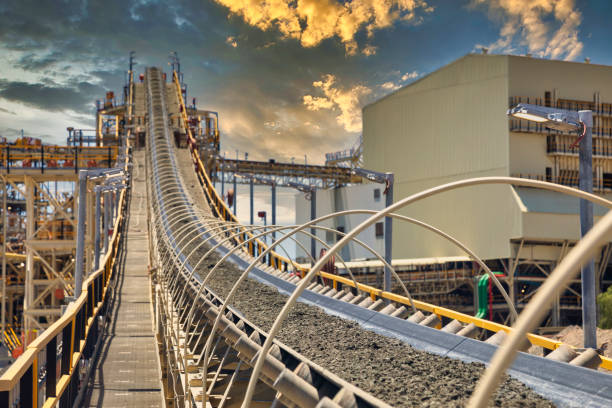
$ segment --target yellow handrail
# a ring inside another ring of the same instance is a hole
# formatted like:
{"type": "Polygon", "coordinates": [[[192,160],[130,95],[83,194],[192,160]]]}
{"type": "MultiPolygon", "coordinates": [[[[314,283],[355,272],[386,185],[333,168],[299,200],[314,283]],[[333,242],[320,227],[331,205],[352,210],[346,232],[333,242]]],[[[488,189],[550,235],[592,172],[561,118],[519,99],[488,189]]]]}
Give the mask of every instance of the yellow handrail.
{"type": "MultiPolygon", "coordinates": [[[[118,206],[121,210],[115,222],[108,250],[101,260],[101,267],[90,275],[83,283],[83,289],[79,298],[70,304],[63,315],[32,342],[0,378],[0,401],[9,401],[9,394],[19,382],[20,387],[27,387],[32,391],[31,396],[34,408],[39,406],[37,389],[39,377],[38,372],[38,357],[41,352],[45,352],[49,343],[57,338],[58,334],[62,332],[62,359],[67,352],[66,360],[69,366],[64,366],[65,362],[61,361],[62,367],[62,373],[59,378],[55,378],[55,396],[44,399],[44,407],[51,407],[55,406],[73,378],[73,374],[78,373],[78,363],[83,355],[90,331],[98,322],[96,318],[105,301],[109,285],[117,260],[117,256],[122,238],[122,227],[125,221],[127,190],[121,190],[118,206]],[[22,379],[24,375],[30,368],[33,372],[31,384],[24,383],[22,379]],[[70,328],[68,337],[64,330],[70,328]]],[[[47,373],[51,370],[55,370],[55,363],[47,362],[47,373]]],[[[125,152],[127,157],[129,149],[129,142],[125,152]]],[[[124,169],[128,172],[128,162],[124,169]]],[[[129,140],[129,128],[126,140],[129,140]]]]}
{"type": "MultiPolygon", "coordinates": [[[[439,317],[445,317],[451,319],[455,319],[463,323],[469,324],[472,323],[478,327],[491,331],[496,332],[500,331],[511,332],[512,328],[501,324],[462,313],[446,308],[433,305],[426,302],[415,300],[414,305],[417,309],[429,312],[435,314],[439,317]]],[[[356,288],[361,291],[370,295],[374,301],[377,298],[387,299],[394,302],[405,305],[410,305],[410,301],[407,297],[378,289],[368,285],[358,283],[356,288]]],[[[535,346],[539,346],[553,351],[564,343],[542,336],[530,333],[527,336],[531,344],[535,346]]],[[[352,287],[356,287],[354,283],[351,279],[325,272],[320,272],[319,276],[332,281],[334,286],[337,287],[338,283],[352,287]]],[[[600,356],[602,360],[601,367],[612,371],[612,359],[604,356],[600,356]]]]}

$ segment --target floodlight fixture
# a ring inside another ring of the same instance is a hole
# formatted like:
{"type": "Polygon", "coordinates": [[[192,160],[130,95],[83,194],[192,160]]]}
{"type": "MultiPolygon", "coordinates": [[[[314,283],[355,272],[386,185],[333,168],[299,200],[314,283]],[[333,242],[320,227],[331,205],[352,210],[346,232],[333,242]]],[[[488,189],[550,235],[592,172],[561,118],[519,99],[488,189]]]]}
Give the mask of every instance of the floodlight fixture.
{"type": "Polygon", "coordinates": [[[561,109],[545,107],[529,104],[521,103],[507,110],[507,115],[518,119],[522,119],[542,124],[544,126],[551,129],[562,131],[583,133],[585,125],[578,111],[572,111],[561,109]]]}
{"type": "MultiPolygon", "coordinates": [[[[570,148],[579,146],[579,188],[588,193],[593,193],[592,131],[593,123],[593,116],[591,110],[572,111],[521,103],[507,110],[507,116],[539,123],[548,128],[561,131],[578,132],[579,136],[570,148]]],[[[596,326],[597,320],[596,292],[594,266],[594,262],[592,258],[588,263],[582,266],[581,283],[583,329],[584,337],[584,346],[588,348],[597,348],[596,326]]],[[[584,237],[593,225],[593,204],[581,198],[580,203],[580,216],[581,236],[584,237]]]]}

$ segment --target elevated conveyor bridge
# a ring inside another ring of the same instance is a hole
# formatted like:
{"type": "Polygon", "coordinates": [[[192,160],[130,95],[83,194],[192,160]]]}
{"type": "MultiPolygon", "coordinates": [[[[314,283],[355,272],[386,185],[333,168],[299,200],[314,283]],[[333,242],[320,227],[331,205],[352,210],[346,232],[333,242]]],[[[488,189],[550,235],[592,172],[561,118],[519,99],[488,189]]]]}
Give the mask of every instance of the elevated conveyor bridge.
{"type": "MultiPolygon", "coordinates": [[[[248,226],[240,223],[217,192],[190,126],[178,73],[165,76],[159,68],[148,68],[140,85],[130,80],[127,104],[123,114],[127,122],[120,133],[115,165],[127,175],[122,188],[116,190],[116,200],[108,200],[89,222],[80,226],[100,231],[96,221],[109,211],[110,236],[97,236],[91,249],[92,267],[84,270],[81,290],[53,324],[32,341],[0,377],[0,406],[15,407],[127,406],[210,407],[381,407],[417,404],[434,384],[454,384],[452,390],[442,385],[426,398],[443,405],[466,401],[481,368],[464,362],[487,362],[512,331],[510,327],[412,299],[405,286],[397,293],[357,282],[345,263],[346,274],[338,275],[320,270],[327,259],[313,260],[314,267],[297,264],[281,247],[298,233],[307,234],[328,216],[301,226],[248,226]],[[135,111],[143,115],[144,149],[135,151],[131,134],[135,111]],[[299,300],[284,332],[272,323],[285,317],[287,295],[299,300]],[[177,148],[174,135],[177,131],[187,136],[187,148],[177,148]],[[267,244],[263,237],[274,232],[279,235],[274,244],[267,244]],[[316,341],[326,335],[324,345],[316,341]]],[[[498,397],[501,405],[531,404],[545,407],[549,400],[567,406],[609,406],[612,402],[612,361],[593,350],[574,349],[545,337],[529,334],[521,344],[521,350],[543,350],[547,358],[521,352],[509,371],[514,380],[505,382],[498,397]]],[[[228,162],[237,171],[248,163],[228,162]]],[[[407,217],[385,214],[409,222],[407,217]]],[[[385,256],[373,253],[383,264],[385,256]]],[[[341,244],[336,244],[329,252],[336,252],[341,244]]],[[[351,232],[342,235],[351,240],[351,232]]]]}

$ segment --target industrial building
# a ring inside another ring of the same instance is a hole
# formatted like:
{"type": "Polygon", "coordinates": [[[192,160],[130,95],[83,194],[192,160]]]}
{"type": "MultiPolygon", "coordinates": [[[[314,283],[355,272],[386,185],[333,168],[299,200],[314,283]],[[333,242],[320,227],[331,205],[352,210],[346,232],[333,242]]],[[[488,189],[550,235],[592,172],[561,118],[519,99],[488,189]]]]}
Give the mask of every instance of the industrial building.
{"type": "MultiPolygon", "coordinates": [[[[593,133],[594,192],[609,197],[612,192],[612,66],[539,59],[527,56],[470,54],[363,108],[363,150],[364,168],[395,174],[395,201],[431,187],[463,179],[488,176],[511,176],[549,181],[574,187],[578,186],[578,148],[570,148],[578,135],[550,130],[526,121],[508,118],[505,113],[509,107],[521,102],[573,110],[592,110],[594,118],[593,133]]],[[[451,191],[418,202],[403,209],[401,213],[428,223],[454,236],[503,274],[511,295],[520,309],[580,236],[578,199],[547,191],[498,185],[484,185],[451,191]]],[[[393,257],[408,259],[466,255],[461,250],[420,227],[393,221],[393,257]]],[[[580,319],[580,283],[575,282],[561,295],[548,323],[556,326],[580,319]]],[[[603,289],[611,283],[612,275],[607,269],[611,246],[607,244],[595,260],[598,289],[603,289]]],[[[475,280],[466,280],[464,289],[474,290],[475,280]]],[[[605,211],[595,206],[596,221],[605,211]]]]}

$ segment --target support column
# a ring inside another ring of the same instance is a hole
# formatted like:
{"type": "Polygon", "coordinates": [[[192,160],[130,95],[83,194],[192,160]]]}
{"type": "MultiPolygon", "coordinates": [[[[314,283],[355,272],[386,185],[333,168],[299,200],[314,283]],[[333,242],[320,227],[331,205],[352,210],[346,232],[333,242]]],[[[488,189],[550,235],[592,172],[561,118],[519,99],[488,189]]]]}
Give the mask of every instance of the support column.
{"type": "Polygon", "coordinates": [[[85,263],[83,272],[85,277],[90,274],[93,266],[94,260],[94,254],[92,250],[93,243],[94,239],[94,228],[92,228],[95,222],[94,218],[95,212],[95,208],[91,205],[94,201],[94,192],[89,188],[87,188],[87,202],[91,204],[87,206],[87,216],[86,220],[87,232],[84,244],[85,258],[85,263]]]}
{"type": "MultiPolygon", "coordinates": [[[[29,333],[31,329],[30,319],[28,312],[32,304],[34,297],[33,277],[35,272],[34,267],[34,252],[30,246],[26,244],[26,275],[24,299],[23,312],[24,342],[24,351],[28,343],[29,337],[29,333]]],[[[26,200],[26,242],[33,240],[34,236],[35,228],[36,211],[34,201],[34,192],[35,184],[32,178],[25,176],[26,200]]]]}
{"type": "Polygon", "coordinates": [[[75,299],[78,299],[82,291],[83,275],[84,271],[85,233],[85,220],[87,209],[86,203],[87,203],[87,170],[80,170],[78,183],[79,191],[77,230],[76,254],[75,277],[75,299]]]}
{"type": "Polygon", "coordinates": [[[101,193],[99,189],[95,189],[95,214],[94,251],[94,271],[98,270],[99,266],[100,250],[100,241],[101,207],[101,193]]]}
{"type": "MultiPolygon", "coordinates": [[[[316,219],[316,189],[312,187],[311,192],[311,198],[310,219],[312,220],[316,219]]],[[[315,261],[318,257],[316,251],[316,241],[314,237],[316,233],[316,229],[311,227],[310,231],[311,235],[312,233],[310,245],[311,249],[311,256],[315,261]]]]}
{"type": "Polygon", "coordinates": [[[254,223],[254,183],[252,177],[250,180],[249,190],[250,202],[250,224],[253,225],[254,223]]]}
{"type": "MultiPolygon", "coordinates": [[[[507,280],[508,284],[509,292],[508,294],[512,302],[512,304],[516,305],[516,293],[515,270],[513,266],[514,259],[510,258],[508,260],[508,276],[507,280]]],[[[514,323],[514,319],[510,315],[511,322],[514,323]]],[[[508,310],[509,315],[511,310],[508,310]]]]}
{"type": "Polygon", "coordinates": [[[234,173],[233,184],[233,192],[234,190],[233,198],[233,211],[235,216],[237,216],[237,195],[238,197],[237,190],[237,185],[236,176],[234,173]]]}
{"type": "MultiPolygon", "coordinates": [[[[273,181],[271,188],[271,212],[272,216],[271,223],[275,227],[277,223],[276,218],[276,185],[273,181]]],[[[271,236],[272,240],[272,242],[275,242],[276,233],[272,232],[271,236]]]]}
{"type": "Polygon", "coordinates": [[[2,215],[3,219],[2,223],[3,233],[2,258],[2,286],[1,325],[2,333],[4,333],[6,328],[6,250],[7,230],[8,226],[7,205],[7,188],[6,181],[3,177],[2,181],[3,185],[3,198],[2,215]]]}
{"type": "Polygon", "coordinates": [[[224,182],[225,174],[223,171],[223,169],[222,168],[220,172],[217,172],[221,174],[221,196],[222,200],[225,200],[224,186],[224,182]]]}
{"type": "MultiPolygon", "coordinates": [[[[385,247],[385,260],[390,266],[392,262],[392,217],[385,217],[384,233],[385,247]]],[[[388,184],[386,194],[385,206],[388,207],[393,204],[394,175],[391,173],[387,173],[387,180],[388,184]]],[[[391,272],[389,268],[385,266],[384,277],[384,290],[390,292],[391,292],[391,272]]]]}
{"type": "MultiPolygon", "coordinates": [[[[594,260],[590,259],[582,268],[582,312],[584,336],[584,347],[589,348],[597,348],[596,328],[597,316],[596,302],[594,264],[594,260]]],[[[592,111],[579,111],[580,119],[586,128],[584,137],[580,143],[579,157],[580,171],[580,190],[591,193],[593,192],[592,142],[592,111]]],[[[582,198],[580,201],[580,213],[581,235],[583,238],[593,226],[593,203],[582,198]]]]}
{"type": "Polygon", "coordinates": [[[106,191],[104,197],[104,225],[103,252],[105,255],[108,250],[108,246],[109,238],[108,234],[111,227],[111,191],[106,191]]]}
{"type": "Polygon", "coordinates": [[[113,202],[113,207],[114,211],[113,222],[118,218],[118,207],[120,195],[118,191],[119,190],[115,190],[111,193],[114,199],[113,202]]]}

